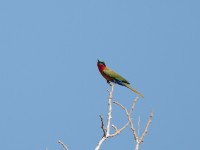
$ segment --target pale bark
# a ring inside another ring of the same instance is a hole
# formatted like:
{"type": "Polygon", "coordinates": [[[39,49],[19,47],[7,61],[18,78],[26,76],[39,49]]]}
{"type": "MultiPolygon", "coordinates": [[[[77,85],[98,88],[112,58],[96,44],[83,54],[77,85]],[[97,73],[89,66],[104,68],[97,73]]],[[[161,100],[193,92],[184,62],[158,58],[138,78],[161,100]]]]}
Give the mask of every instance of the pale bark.
{"type": "Polygon", "coordinates": [[[99,142],[98,143],[95,149],[96,150],[100,150],[100,148],[104,141],[109,138],[113,137],[121,133],[123,129],[124,130],[127,127],[129,123],[127,122],[123,127],[119,129],[114,125],[111,126],[115,129],[115,132],[112,134],[110,134],[111,121],[112,117],[112,100],[114,89],[114,85],[112,82],[111,87],[111,91],[107,91],[109,92],[108,103],[108,114],[106,130],[104,127],[104,123],[103,118],[100,114],[101,124],[101,128],[103,132],[103,136],[99,142]]]}
{"type": "Polygon", "coordinates": [[[68,150],[68,148],[63,142],[59,140],[58,143],[62,145],[64,149],[64,150],[68,150]]]}
{"type": "Polygon", "coordinates": [[[139,139],[140,125],[140,118],[139,116],[138,125],[138,133],[137,135],[136,129],[133,124],[133,122],[131,116],[132,113],[134,109],[136,103],[138,99],[138,97],[136,97],[133,102],[132,105],[132,106],[129,112],[128,112],[127,108],[123,106],[123,105],[119,103],[114,101],[113,103],[117,104],[119,106],[123,109],[125,110],[126,115],[128,119],[129,124],[133,134],[135,142],[136,142],[135,149],[135,150],[139,150],[139,146],[143,141],[145,136],[146,136],[148,129],[153,117],[153,113],[152,111],[149,117],[149,119],[143,132],[140,138],[139,139]]]}

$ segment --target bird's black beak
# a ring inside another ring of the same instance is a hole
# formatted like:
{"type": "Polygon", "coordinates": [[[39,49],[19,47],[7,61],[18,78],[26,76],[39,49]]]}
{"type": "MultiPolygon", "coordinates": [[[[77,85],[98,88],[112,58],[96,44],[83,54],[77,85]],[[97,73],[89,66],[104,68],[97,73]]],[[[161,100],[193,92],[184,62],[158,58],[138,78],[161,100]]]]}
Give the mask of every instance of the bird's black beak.
{"type": "Polygon", "coordinates": [[[100,64],[104,64],[102,65],[106,66],[105,62],[101,60],[99,60],[99,58],[97,63],[100,64]]]}

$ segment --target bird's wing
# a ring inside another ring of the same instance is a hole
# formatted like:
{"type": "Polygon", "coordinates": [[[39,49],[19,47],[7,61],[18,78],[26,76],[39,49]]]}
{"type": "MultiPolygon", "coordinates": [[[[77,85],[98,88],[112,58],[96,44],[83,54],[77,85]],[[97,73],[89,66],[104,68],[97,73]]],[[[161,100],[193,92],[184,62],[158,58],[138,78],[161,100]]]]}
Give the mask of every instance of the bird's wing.
{"type": "Polygon", "coordinates": [[[130,84],[127,80],[117,73],[112,70],[111,70],[107,68],[103,70],[103,73],[110,78],[114,80],[115,80],[129,84],[130,84]]]}

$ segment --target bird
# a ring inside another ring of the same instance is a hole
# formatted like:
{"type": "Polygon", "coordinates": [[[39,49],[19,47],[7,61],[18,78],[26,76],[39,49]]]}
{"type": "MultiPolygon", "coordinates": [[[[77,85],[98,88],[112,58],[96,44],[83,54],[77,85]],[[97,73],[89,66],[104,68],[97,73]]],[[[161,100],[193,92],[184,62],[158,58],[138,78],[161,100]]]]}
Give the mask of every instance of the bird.
{"type": "Polygon", "coordinates": [[[109,85],[111,85],[111,82],[119,85],[124,86],[128,88],[134,92],[138,95],[142,97],[143,99],[144,97],[144,95],[142,94],[132,87],[131,87],[129,82],[123,77],[117,73],[107,67],[104,61],[100,60],[97,60],[97,66],[99,70],[99,71],[101,74],[106,80],[109,85]]]}

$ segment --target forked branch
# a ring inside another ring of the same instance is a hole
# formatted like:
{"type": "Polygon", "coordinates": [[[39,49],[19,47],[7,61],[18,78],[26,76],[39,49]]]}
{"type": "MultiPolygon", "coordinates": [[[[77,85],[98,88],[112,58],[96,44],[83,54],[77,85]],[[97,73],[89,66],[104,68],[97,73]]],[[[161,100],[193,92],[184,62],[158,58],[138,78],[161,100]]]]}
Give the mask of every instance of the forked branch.
{"type": "MultiPolygon", "coordinates": [[[[139,131],[137,135],[136,129],[133,124],[133,122],[131,116],[133,111],[135,107],[135,105],[138,99],[138,97],[136,97],[133,102],[130,111],[128,111],[126,107],[125,107],[121,104],[117,102],[114,101],[113,103],[117,105],[123,109],[125,110],[126,115],[128,119],[129,124],[133,134],[134,138],[134,139],[136,142],[135,150],[138,150],[139,148],[139,144],[140,146],[141,142],[143,142],[145,136],[146,136],[148,129],[149,126],[152,120],[153,116],[153,112],[152,111],[149,117],[149,119],[145,128],[140,138],[139,137],[139,131]]],[[[139,125],[140,125],[140,119],[139,117],[138,124],[139,125]]],[[[139,128],[141,127],[137,127],[139,128]]]]}
{"type": "Polygon", "coordinates": [[[103,142],[108,138],[114,137],[115,136],[119,134],[128,126],[129,122],[126,123],[123,127],[119,129],[114,125],[111,126],[115,129],[115,132],[112,134],[110,134],[111,121],[112,117],[112,100],[114,88],[114,84],[112,82],[111,87],[111,91],[107,91],[109,92],[108,103],[108,112],[107,125],[105,129],[104,126],[105,126],[104,121],[102,115],[100,115],[101,123],[101,128],[103,132],[103,136],[99,142],[98,143],[95,149],[96,150],[100,150],[100,148],[103,142]]]}

